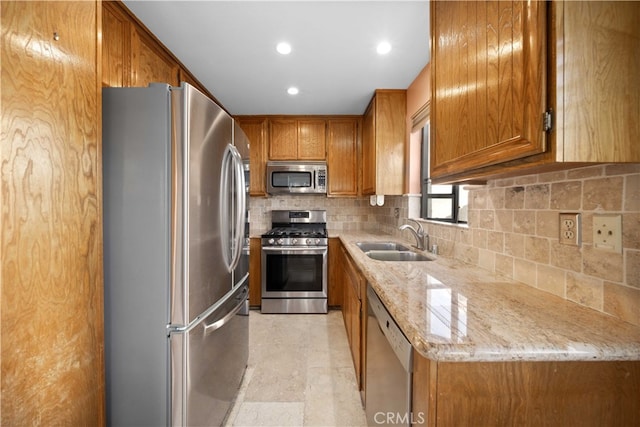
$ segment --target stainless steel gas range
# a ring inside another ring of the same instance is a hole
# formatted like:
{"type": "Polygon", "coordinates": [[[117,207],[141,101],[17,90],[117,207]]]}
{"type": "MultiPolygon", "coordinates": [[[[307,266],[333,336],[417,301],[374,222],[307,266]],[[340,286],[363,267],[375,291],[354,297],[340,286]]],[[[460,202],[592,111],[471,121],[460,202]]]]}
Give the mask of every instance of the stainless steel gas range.
{"type": "Polygon", "coordinates": [[[272,229],[261,236],[262,278],[261,312],[266,313],[327,313],[328,308],[327,295],[327,264],[328,242],[326,227],[326,210],[273,210],[272,215],[272,229]]]}

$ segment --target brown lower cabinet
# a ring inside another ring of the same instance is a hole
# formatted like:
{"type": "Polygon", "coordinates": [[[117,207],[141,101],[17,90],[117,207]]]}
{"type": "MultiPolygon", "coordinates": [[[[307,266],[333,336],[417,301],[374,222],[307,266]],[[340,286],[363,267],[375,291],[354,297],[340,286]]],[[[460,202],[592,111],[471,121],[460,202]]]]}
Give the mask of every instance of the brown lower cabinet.
{"type": "Polygon", "coordinates": [[[249,288],[249,303],[251,307],[260,307],[261,303],[261,237],[250,238],[249,288]]]}
{"type": "Polygon", "coordinates": [[[414,353],[413,396],[412,418],[415,425],[440,426],[503,425],[532,426],[634,426],[640,419],[640,361],[572,361],[526,362],[522,361],[506,362],[436,362],[414,353]]]}
{"type": "Polygon", "coordinates": [[[341,308],[343,304],[343,298],[342,275],[341,271],[342,267],[342,261],[341,263],[342,253],[341,248],[342,244],[338,238],[329,238],[328,245],[328,284],[327,288],[329,308],[341,308]]]}
{"type": "Polygon", "coordinates": [[[355,373],[359,389],[364,399],[365,381],[366,345],[366,280],[359,271],[342,245],[340,244],[337,270],[338,280],[342,286],[342,311],[348,340],[354,364],[355,373]]]}

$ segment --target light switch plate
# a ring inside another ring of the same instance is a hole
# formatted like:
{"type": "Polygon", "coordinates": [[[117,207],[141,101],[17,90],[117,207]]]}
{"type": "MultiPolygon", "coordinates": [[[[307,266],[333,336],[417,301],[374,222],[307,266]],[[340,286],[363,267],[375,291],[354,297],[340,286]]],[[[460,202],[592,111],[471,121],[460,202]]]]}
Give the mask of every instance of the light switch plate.
{"type": "Polygon", "coordinates": [[[581,245],[581,213],[559,213],[559,242],[566,245],[579,246],[581,245]]]}
{"type": "Polygon", "coordinates": [[[593,214],[593,240],[594,248],[601,250],[609,251],[618,253],[622,253],[622,219],[621,215],[611,215],[593,214]]]}

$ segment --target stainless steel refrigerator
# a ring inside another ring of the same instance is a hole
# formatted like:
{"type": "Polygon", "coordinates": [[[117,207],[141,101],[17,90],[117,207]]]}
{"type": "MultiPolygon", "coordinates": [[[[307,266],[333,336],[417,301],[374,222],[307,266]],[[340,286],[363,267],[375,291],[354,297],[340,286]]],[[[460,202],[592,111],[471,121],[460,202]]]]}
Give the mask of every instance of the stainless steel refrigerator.
{"type": "Polygon", "coordinates": [[[157,83],[145,88],[104,88],[103,93],[104,269],[105,279],[105,351],[107,424],[115,426],[210,426],[222,424],[238,391],[248,359],[248,182],[249,148],[246,136],[227,113],[192,86],[183,83],[179,88],[157,83]]]}

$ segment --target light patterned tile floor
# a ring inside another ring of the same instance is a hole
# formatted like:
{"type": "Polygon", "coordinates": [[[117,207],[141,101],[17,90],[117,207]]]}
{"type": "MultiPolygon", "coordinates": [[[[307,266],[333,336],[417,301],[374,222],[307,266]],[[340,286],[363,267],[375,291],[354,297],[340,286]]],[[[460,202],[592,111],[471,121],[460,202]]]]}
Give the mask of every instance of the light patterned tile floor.
{"type": "Polygon", "coordinates": [[[361,403],[341,312],[333,310],[326,315],[283,315],[265,314],[252,310],[250,314],[250,350],[248,366],[237,400],[228,417],[226,426],[366,426],[366,417],[361,403]]]}

